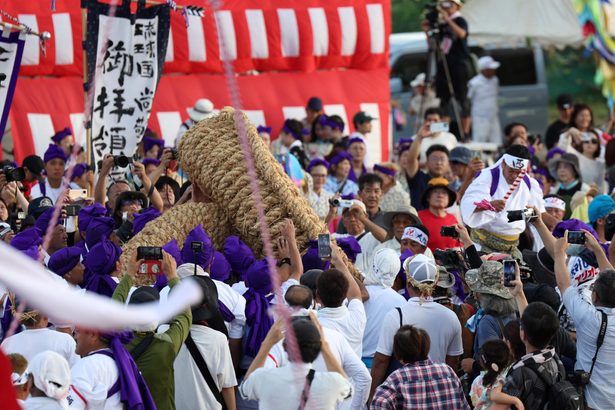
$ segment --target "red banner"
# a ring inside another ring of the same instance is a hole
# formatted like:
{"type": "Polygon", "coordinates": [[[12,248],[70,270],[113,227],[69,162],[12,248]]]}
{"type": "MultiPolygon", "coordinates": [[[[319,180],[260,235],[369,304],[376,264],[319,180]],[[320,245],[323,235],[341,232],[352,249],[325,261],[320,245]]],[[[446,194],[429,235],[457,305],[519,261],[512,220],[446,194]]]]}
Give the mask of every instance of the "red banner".
{"type": "MultiPolygon", "coordinates": [[[[260,71],[296,71],[309,72],[320,69],[347,68],[366,70],[388,67],[388,38],[390,30],[390,0],[230,0],[222,2],[222,9],[214,13],[207,0],[176,0],[177,4],[187,4],[204,7],[204,17],[188,16],[188,28],[184,16],[178,12],[171,12],[172,23],[164,73],[222,73],[220,38],[225,42],[228,58],[233,62],[237,72],[260,71]]],[[[49,1],[4,0],[1,8],[38,32],[51,32],[51,40],[46,42],[45,53],[40,49],[37,36],[28,36],[21,73],[22,76],[65,75],[81,76],[83,71],[82,32],[82,18],[79,0],[56,0],[56,10],[52,13],[49,1]]]]}
{"type": "MultiPolygon", "coordinates": [[[[389,159],[389,74],[387,69],[366,71],[355,70],[333,71],[319,71],[311,73],[272,73],[250,76],[239,76],[238,81],[244,108],[254,124],[273,126],[275,138],[285,118],[303,119],[305,103],[309,97],[316,95],[323,99],[326,114],[340,114],[347,124],[346,132],[354,131],[349,124],[357,111],[362,110],[377,118],[373,123],[372,133],[368,139],[368,152],[372,160],[389,159]]],[[[10,117],[16,159],[19,163],[25,156],[35,153],[42,156],[55,130],[71,125],[77,135],[82,126],[84,102],[82,80],[76,77],[59,78],[20,78],[13,101],[10,117]]],[[[223,76],[200,74],[165,76],[161,79],[155,99],[149,126],[153,129],[160,132],[169,145],[173,145],[179,125],[187,118],[187,110],[199,98],[210,98],[218,109],[230,104],[228,88],[223,76]]]]}

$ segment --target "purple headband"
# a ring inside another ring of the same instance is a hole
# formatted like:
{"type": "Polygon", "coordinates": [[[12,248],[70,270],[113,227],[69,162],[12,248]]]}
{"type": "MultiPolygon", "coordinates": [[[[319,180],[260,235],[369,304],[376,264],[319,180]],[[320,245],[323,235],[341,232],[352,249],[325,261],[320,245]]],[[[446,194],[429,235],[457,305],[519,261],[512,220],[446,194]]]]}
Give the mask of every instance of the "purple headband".
{"type": "Polygon", "coordinates": [[[556,238],[560,238],[564,236],[566,230],[571,231],[575,231],[586,230],[592,234],[598,241],[600,241],[599,237],[596,231],[589,225],[577,219],[572,218],[572,219],[565,220],[558,223],[553,230],[553,236],[556,238]]]}
{"type": "Polygon", "coordinates": [[[373,171],[377,171],[390,176],[393,177],[397,176],[396,175],[396,171],[385,167],[381,165],[377,164],[376,163],[373,167],[373,171]]]}
{"type": "Polygon", "coordinates": [[[233,271],[243,279],[248,269],[256,260],[256,259],[251,249],[237,236],[230,236],[225,239],[223,249],[223,253],[230,265],[233,271]]]}
{"type": "Polygon", "coordinates": [[[57,132],[50,138],[56,143],[59,143],[65,138],[72,135],[72,133],[71,128],[67,127],[57,132]]]}
{"type": "Polygon", "coordinates": [[[564,150],[558,147],[553,147],[547,152],[546,159],[547,161],[554,157],[554,155],[558,154],[563,155],[566,153],[564,150]]]}
{"type": "Polygon", "coordinates": [[[133,235],[135,235],[142,231],[146,224],[158,218],[161,214],[157,209],[152,207],[149,207],[134,215],[133,228],[133,235]]]}
{"type": "Polygon", "coordinates": [[[180,250],[176,239],[173,239],[167,243],[162,247],[162,251],[163,250],[169,254],[175,259],[177,266],[180,266],[183,262],[181,256],[181,252],[180,250]]]}
{"type": "Polygon", "coordinates": [[[44,154],[44,163],[46,163],[52,160],[57,158],[62,159],[65,163],[67,160],[64,150],[57,145],[55,144],[50,144],[48,148],[44,154]]]}
{"type": "Polygon", "coordinates": [[[142,142],[143,140],[143,145],[144,153],[145,153],[155,146],[159,146],[160,149],[159,156],[161,155],[161,152],[164,146],[164,140],[152,137],[146,136],[144,136],[142,142]]]}
{"type": "Polygon", "coordinates": [[[88,225],[94,217],[105,216],[107,212],[105,207],[98,203],[94,203],[93,205],[86,207],[82,208],[78,213],[78,227],[79,231],[84,232],[87,230],[88,225]]]}
{"type": "Polygon", "coordinates": [[[351,261],[355,264],[357,255],[362,252],[361,247],[356,238],[352,236],[336,238],[337,243],[351,261]]]}
{"type": "Polygon", "coordinates": [[[114,243],[108,240],[103,240],[96,244],[91,248],[84,261],[85,267],[95,275],[108,275],[115,270],[116,264],[122,253],[121,248],[114,243]]]}
{"type": "Polygon", "coordinates": [[[88,170],[88,165],[85,163],[78,163],[80,164],[76,164],[73,168],[73,172],[71,177],[71,181],[73,181],[78,178],[85,174],[88,170]]]}
{"type": "Polygon", "coordinates": [[[82,249],[78,247],[72,247],[63,248],[57,251],[50,257],[48,264],[49,269],[56,274],[62,277],[76,266],[81,260],[81,255],[82,249]]]}
{"type": "Polygon", "coordinates": [[[326,161],[326,160],[318,158],[314,158],[316,159],[311,160],[306,169],[308,171],[306,172],[311,172],[311,169],[316,166],[323,166],[328,169],[330,166],[329,162],[326,161]]]}
{"type": "Polygon", "coordinates": [[[108,239],[110,235],[113,231],[115,227],[115,222],[113,218],[104,216],[93,217],[87,226],[85,241],[89,249],[91,248],[101,241],[108,239]]]}
{"type": "Polygon", "coordinates": [[[214,253],[213,243],[208,235],[204,231],[202,224],[198,224],[187,236],[181,251],[181,255],[183,263],[194,263],[202,267],[206,272],[210,272],[210,267],[213,261],[214,253]],[[202,248],[200,252],[193,251],[191,242],[202,242],[202,248]]]}
{"type": "Polygon", "coordinates": [[[211,266],[210,273],[210,278],[223,282],[229,279],[231,272],[231,266],[222,252],[215,251],[214,256],[213,262],[211,266]]]}
{"type": "Polygon", "coordinates": [[[259,125],[257,128],[257,133],[264,133],[271,134],[272,130],[272,127],[259,125]]]}
{"type": "Polygon", "coordinates": [[[348,140],[347,147],[349,147],[354,143],[360,143],[365,144],[365,140],[359,137],[353,137],[348,140]]]}
{"type": "Polygon", "coordinates": [[[34,227],[30,227],[21,232],[15,236],[13,238],[10,243],[11,246],[25,254],[34,260],[38,260],[38,255],[39,253],[38,248],[42,241],[41,234],[39,230],[34,227]]]}
{"type": "Polygon", "coordinates": [[[288,126],[289,125],[284,124],[282,131],[293,136],[295,139],[300,140],[302,136],[300,132],[300,134],[298,134],[288,126]]]}
{"type": "MultiPolygon", "coordinates": [[[[41,231],[42,235],[46,233],[52,218],[52,215],[55,209],[56,208],[48,208],[39,216],[34,225],[37,228],[41,231]]],[[[56,225],[62,224],[62,218],[57,218],[56,225]]]]}
{"type": "Polygon", "coordinates": [[[341,152],[340,152],[335,155],[329,160],[330,166],[338,164],[344,160],[348,160],[348,161],[352,162],[352,155],[347,152],[343,151],[341,152]]]}
{"type": "Polygon", "coordinates": [[[327,115],[323,114],[319,116],[318,121],[319,125],[323,126],[327,126],[329,125],[329,121],[327,115]]]}

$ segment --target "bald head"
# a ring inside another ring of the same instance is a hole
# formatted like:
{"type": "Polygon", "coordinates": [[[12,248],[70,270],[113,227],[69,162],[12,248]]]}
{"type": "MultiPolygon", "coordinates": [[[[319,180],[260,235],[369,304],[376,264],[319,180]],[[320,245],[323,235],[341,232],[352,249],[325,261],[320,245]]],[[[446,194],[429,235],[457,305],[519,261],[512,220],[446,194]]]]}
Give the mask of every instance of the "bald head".
{"type": "Polygon", "coordinates": [[[285,300],[289,306],[294,307],[301,307],[307,309],[311,308],[313,303],[313,295],[311,290],[307,286],[301,285],[294,285],[290,286],[285,294],[285,300]]]}

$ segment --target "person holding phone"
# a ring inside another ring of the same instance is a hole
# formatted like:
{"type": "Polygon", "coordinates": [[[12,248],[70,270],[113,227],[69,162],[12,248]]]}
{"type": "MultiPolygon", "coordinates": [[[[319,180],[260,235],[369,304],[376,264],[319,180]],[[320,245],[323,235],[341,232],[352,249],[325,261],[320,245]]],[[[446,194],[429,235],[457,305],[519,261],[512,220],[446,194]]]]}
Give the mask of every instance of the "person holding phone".
{"type": "Polygon", "coordinates": [[[427,150],[434,145],[443,145],[450,151],[458,145],[458,141],[454,134],[449,132],[449,123],[443,119],[443,112],[438,108],[430,108],[425,111],[423,124],[416,134],[413,138],[421,138],[420,159],[421,168],[424,168],[427,160],[427,150]]]}

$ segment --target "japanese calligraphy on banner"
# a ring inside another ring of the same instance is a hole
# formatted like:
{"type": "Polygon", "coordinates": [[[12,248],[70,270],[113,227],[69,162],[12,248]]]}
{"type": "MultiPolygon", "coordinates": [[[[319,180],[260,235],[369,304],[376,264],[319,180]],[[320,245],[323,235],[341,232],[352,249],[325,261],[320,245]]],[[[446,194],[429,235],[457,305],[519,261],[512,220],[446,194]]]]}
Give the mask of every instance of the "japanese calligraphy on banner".
{"type": "Polygon", "coordinates": [[[86,44],[89,86],[95,88],[91,118],[92,131],[91,147],[95,164],[106,154],[132,156],[147,126],[154,96],[162,72],[168,37],[170,21],[169,7],[165,5],[145,8],[145,0],[139,1],[136,14],[130,13],[130,0],[126,0],[116,10],[114,17],[108,17],[109,6],[94,0],[88,0],[88,22],[86,44]]]}
{"type": "Polygon", "coordinates": [[[11,28],[3,28],[0,37],[0,131],[0,139],[2,138],[7,123],[12,100],[19,72],[25,41],[25,34],[22,32],[11,32],[11,28]]]}

